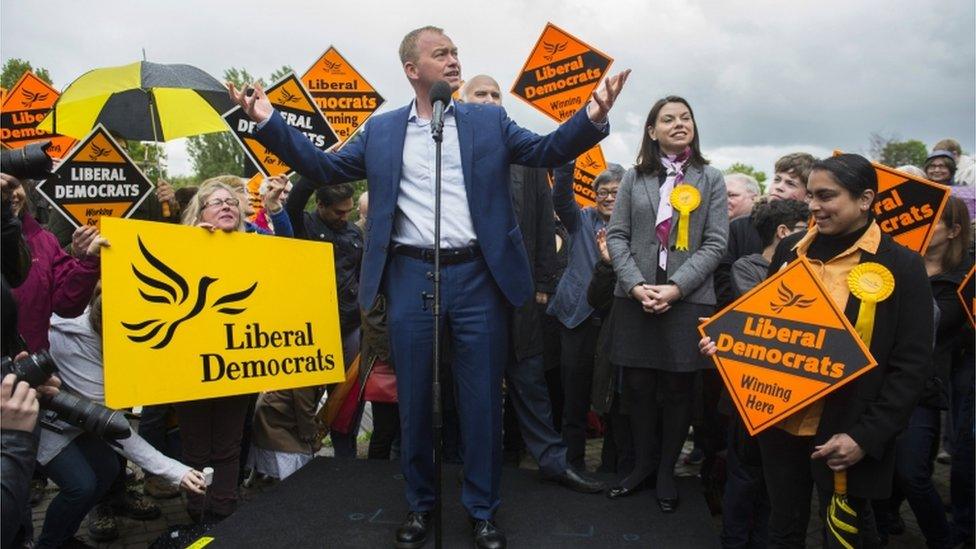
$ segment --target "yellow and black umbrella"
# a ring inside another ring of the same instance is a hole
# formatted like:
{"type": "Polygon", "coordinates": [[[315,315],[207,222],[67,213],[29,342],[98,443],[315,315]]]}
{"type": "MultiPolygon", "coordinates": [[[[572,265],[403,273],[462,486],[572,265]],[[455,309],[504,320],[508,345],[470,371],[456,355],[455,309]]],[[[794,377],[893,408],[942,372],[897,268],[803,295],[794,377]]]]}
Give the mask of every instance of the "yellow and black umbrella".
{"type": "Polygon", "coordinates": [[[860,546],[857,512],[849,505],[847,497],[847,476],[846,471],[834,471],[834,492],[831,498],[826,515],[826,527],[828,532],[826,546],[833,548],[854,549],[860,546]]]}
{"type": "Polygon", "coordinates": [[[141,61],[127,65],[95,69],[83,74],[66,88],[48,115],[39,125],[38,129],[82,139],[100,122],[110,131],[128,140],[161,142],[184,137],[228,130],[220,115],[233,107],[225,87],[219,81],[198,68],[183,64],[163,64],[141,61]]]}

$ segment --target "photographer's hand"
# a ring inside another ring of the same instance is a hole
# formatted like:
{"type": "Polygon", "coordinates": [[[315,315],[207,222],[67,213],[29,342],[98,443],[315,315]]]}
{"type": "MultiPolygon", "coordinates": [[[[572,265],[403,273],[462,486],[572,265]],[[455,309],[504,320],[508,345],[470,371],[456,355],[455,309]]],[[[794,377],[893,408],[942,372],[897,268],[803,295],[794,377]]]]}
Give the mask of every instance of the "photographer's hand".
{"type": "MultiPolygon", "coordinates": [[[[25,381],[17,382],[16,374],[7,374],[0,383],[0,429],[32,432],[36,424],[39,411],[39,405],[36,395],[36,391],[25,381]]],[[[25,352],[17,357],[26,356],[25,352]]]]}
{"type": "Polygon", "coordinates": [[[53,373],[43,384],[39,385],[36,389],[39,394],[50,398],[56,396],[60,391],[62,383],[58,376],[53,373]]]}

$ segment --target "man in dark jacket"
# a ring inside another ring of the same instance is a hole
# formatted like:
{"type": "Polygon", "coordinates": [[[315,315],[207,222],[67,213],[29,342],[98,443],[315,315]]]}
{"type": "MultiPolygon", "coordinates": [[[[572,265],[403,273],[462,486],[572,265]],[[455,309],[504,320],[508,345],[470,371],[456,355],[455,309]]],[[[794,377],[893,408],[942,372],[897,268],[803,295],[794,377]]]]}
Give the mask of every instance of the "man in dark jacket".
{"type": "MultiPolygon", "coordinates": [[[[570,467],[566,459],[567,447],[552,422],[552,408],[545,379],[542,326],[538,304],[545,304],[555,289],[555,232],[552,199],[546,170],[513,165],[510,170],[510,191],[515,215],[519,225],[536,287],[535,299],[513,310],[511,328],[511,355],[505,373],[509,398],[512,402],[522,435],[530,452],[537,461],[543,476],[573,490],[588,493],[603,491],[603,484],[582,476],[570,467]]],[[[461,99],[466,102],[501,105],[501,93],[497,82],[489,76],[479,75],[469,80],[461,90],[461,99]]]]}
{"type": "MultiPolygon", "coordinates": [[[[293,227],[294,237],[308,240],[331,243],[333,247],[340,327],[343,344],[343,352],[349,363],[359,350],[360,311],[358,303],[360,269],[362,261],[364,242],[362,230],[347,218],[354,208],[354,187],[349,183],[331,186],[321,186],[302,176],[294,186],[285,206],[293,227]],[[316,207],[314,212],[308,212],[303,209],[314,190],[316,207]]],[[[338,432],[333,428],[331,435],[337,457],[356,458],[356,438],[358,433],[361,410],[360,405],[347,433],[338,432]]]]}

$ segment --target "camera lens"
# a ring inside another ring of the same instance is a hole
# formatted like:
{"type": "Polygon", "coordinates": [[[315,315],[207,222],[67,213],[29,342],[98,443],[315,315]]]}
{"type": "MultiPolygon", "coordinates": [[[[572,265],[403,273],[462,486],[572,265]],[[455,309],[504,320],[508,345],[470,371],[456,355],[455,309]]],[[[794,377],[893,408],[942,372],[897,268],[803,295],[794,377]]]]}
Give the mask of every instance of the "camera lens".
{"type": "Polygon", "coordinates": [[[52,142],[48,140],[29,144],[21,148],[0,151],[0,170],[19,179],[45,179],[51,173],[52,161],[46,151],[52,142]]]}

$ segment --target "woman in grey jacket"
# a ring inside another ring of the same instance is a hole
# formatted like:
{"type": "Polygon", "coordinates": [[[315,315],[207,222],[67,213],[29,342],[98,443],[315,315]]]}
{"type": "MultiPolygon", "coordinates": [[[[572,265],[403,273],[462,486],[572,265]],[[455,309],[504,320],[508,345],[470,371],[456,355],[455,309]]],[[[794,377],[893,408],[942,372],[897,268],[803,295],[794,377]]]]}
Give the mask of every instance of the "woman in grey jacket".
{"type": "Polygon", "coordinates": [[[689,428],[694,373],[710,366],[697,352],[697,318],[711,315],[716,304],[712,274],[726,249],[728,228],[726,193],[722,173],[708,165],[700,151],[696,124],[689,103],[680,97],[668,96],[656,102],[650,111],[636,165],[625,174],[607,232],[607,243],[618,280],[613,308],[615,328],[612,362],[623,367],[624,394],[631,409],[636,462],[633,472],[608,491],[609,498],[631,495],[654,470],[654,447],[661,448],[656,477],[657,502],[663,513],[675,512],[679,498],[672,471],[689,428]],[[658,422],[658,393],[661,397],[661,433],[653,432],[658,422]]]}

